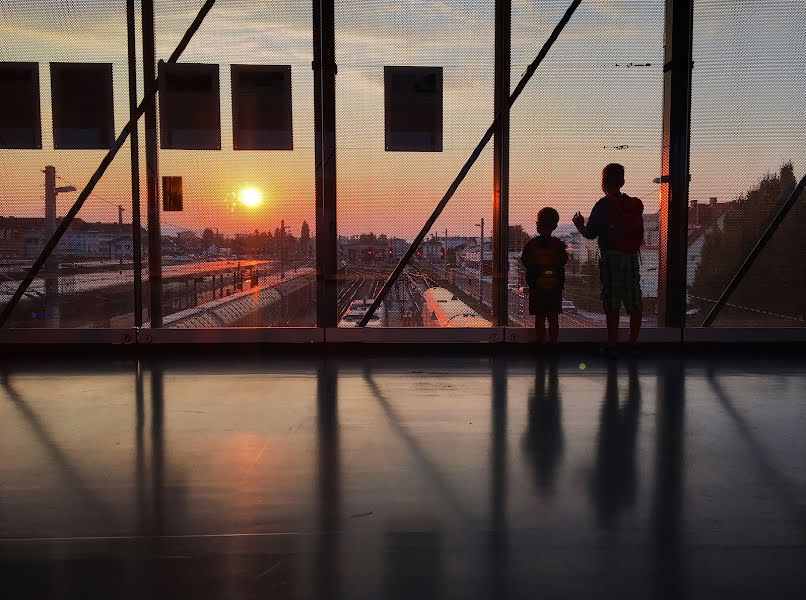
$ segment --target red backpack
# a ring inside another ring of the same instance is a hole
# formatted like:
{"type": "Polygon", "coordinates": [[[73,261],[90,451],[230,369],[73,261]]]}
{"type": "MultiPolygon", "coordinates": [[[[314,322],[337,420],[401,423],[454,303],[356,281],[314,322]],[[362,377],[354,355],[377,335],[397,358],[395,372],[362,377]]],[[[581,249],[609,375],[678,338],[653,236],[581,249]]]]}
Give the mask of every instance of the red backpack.
{"type": "Polygon", "coordinates": [[[631,254],[639,252],[644,240],[643,205],[640,199],[623,194],[620,198],[614,200],[610,214],[608,245],[610,250],[631,254]]]}

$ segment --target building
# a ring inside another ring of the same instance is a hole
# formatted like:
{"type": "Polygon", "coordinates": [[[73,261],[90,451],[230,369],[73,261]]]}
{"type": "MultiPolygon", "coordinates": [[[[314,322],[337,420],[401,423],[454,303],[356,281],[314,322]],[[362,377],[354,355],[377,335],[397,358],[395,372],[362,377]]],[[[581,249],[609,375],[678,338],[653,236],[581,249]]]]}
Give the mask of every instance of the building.
{"type": "Polygon", "coordinates": [[[456,256],[456,264],[457,268],[478,273],[481,260],[483,259],[483,272],[486,276],[492,273],[493,250],[491,240],[485,239],[483,245],[483,253],[478,241],[476,241],[458,250],[456,256]]]}
{"type": "MultiPolygon", "coordinates": [[[[90,223],[76,217],[54,251],[55,256],[62,260],[131,260],[133,248],[132,243],[132,228],[130,224],[105,223],[90,223]]],[[[3,258],[32,260],[36,258],[50,238],[44,218],[14,217],[0,217],[0,247],[3,258]]],[[[141,236],[143,253],[146,247],[147,232],[143,228],[141,236]]],[[[57,224],[62,220],[57,218],[57,224]]]]}
{"type": "Polygon", "coordinates": [[[734,201],[719,203],[717,197],[710,197],[708,203],[699,203],[696,199],[691,201],[688,213],[689,220],[688,227],[687,274],[687,283],[690,287],[693,284],[697,269],[702,259],[702,255],[706,234],[714,228],[723,226],[726,213],[734,205],[734,201]]]}

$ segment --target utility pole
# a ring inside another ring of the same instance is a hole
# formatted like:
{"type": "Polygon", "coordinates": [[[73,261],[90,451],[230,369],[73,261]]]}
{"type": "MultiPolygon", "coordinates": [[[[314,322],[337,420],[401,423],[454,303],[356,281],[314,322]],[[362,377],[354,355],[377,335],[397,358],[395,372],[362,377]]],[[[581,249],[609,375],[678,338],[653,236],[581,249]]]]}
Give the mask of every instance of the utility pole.
{"type": "MultiPolygon", "coordinates": [[[[45,287],[45,322],[47,327],[58,328],[60,324],[59,305],[58,272],[58,262],[55,251],[46,261],[43,271],[45,287]]],[[[56,171],[54,166],[46,166],[44,171],[45,177],[45,235],[48,239],[52,237],[56,229],[56,171]]]]}
{"type": "MultiPolygon", "coordinates": [[[[47,326],[51,328],[58,328],[60,324],[60,314],[58,280],[58,259],[54,251],[44,265],[43,274],[45,281],[45,318],[47,326]]],[[[48,164],[42,172],[45,174],[45,223],[44,232],[47,238],[51,239],[56,231],[57,221],[57,212],[56,201],[58,193],[77,191],[75,187],[70,185],[61,187],[56,187],[57,176],[55,167],[48,164]]]]}
{"type": "Polygon", "coordinates": [[[485,222],[482,216],[480,223],[475,226],[480,227],[481,235],[480,240],[479,263],[479,301],[482,306],[483,304],[483,274],[484,252],[484,232],[485,222]]]}
{"type": "Polygon", "coordinates": [[[118,205],[118,221],[119,225],[123,226],[123,216],[124,208],[122,205],[118,205]]]}
{"type": "Polygon", "coordinates": [[[45,232],[49,238],[52,236],[56,228],[56,171],[54,166],[46,166],[44,171],[45,177],[45,232]]]}
{"type": "Polygon", "coordinates": [[[287,227],[289,227],[285,225],[284,220],[281,220],[279,245],[280,245],[279,251],[280,271],[280,277],[282,281],[285,277],[284,264],[285,238],[287,227]]]}

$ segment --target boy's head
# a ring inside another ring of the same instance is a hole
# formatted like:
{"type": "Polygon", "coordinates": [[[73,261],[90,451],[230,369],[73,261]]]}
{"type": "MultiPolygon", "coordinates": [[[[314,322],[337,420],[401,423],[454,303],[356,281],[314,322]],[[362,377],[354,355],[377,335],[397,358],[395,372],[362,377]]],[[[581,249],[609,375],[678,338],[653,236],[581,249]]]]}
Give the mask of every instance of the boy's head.
{"type": "Polygon", "coordinates": [[[545,235],[549,235],[557,228],[559,221],[559,214],[556,209],[549,207],[544,207],[538,212],[536,225],[538,233],[545,235]]]}
{"type": "Polygon", "coordinates": [[[616,163],[612,163],[605,166],[602,172],[602,190],[607,195],[617,195],[625,183],[625,171],[623,165],[616,163]]]}

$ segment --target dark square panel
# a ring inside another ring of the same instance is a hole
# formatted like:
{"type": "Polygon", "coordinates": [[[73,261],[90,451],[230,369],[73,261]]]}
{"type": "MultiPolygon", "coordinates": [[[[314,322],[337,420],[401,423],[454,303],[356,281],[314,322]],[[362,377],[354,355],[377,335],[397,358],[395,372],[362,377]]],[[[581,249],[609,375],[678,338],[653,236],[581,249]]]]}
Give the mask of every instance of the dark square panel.
{"type": "Polygon", "coordinates": [[[161,149],[211,150],[221,150],[220,90],[219,85],[219,66],[212,64],[176,64],[160,63],[160,81],[159,94],[161,149]]]}
{"type": "Polygon", "coordinates": [[[275,66],[261,65],[231,65],[233,122],[233,145],[235,150],[293,150],[291,66],[285,65],[275,66]]]}
{"type": "Polygon", "coordinates": [[[54,149],[110,149],[114,142],[114,121],[112,64],[82,63],[50,63],[51,77],[53,120],[54,149]]]}
{"type": "Polygon", "coordinates": [[[38,63],[0,63],[0,149],[41,149],[41,126],[39,68],[38,63]]]}
{"type": "Polygon", "coordinates": [[[443,73],[441,67],[385,66],[384,71],[385,95],[385,147],[386,151],[439,152],[443,151],[443,73]]]}

